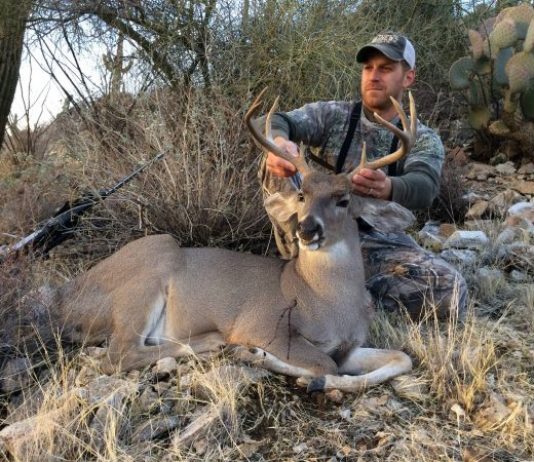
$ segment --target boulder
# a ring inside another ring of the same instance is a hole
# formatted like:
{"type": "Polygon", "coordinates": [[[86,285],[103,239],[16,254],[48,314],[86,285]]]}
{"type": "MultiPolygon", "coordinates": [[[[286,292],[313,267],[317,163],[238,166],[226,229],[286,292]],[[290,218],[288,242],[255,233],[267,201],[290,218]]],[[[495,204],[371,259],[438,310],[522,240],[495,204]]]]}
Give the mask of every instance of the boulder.
{"type": "Polygon", "coordinates": [[[459,230],[452,234],[445,242],[443,247],[446,249],[452,248],[461,249],[470,249],[479,250],[485,248],[489,243],[489,239],[486,234],[482,231],[473,231],[459,230]]]}

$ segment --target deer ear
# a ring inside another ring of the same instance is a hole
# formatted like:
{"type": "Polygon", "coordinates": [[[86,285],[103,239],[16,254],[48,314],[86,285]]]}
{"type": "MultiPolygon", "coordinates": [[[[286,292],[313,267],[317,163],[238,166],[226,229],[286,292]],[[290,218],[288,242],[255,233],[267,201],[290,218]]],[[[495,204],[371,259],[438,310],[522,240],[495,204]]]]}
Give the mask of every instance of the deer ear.
{"type": "Polygon", "coordinates": [[[291,191],[289,192],[278,192],[266,198],[264,204],[267,213],[272,222],[277,224],[285,228],[292,226],[296,228],[297,220],[298,191],[291,191]]]}
{"type": "MultiPolygon", "coordinates": [[[[411,226],[415,221],[415,217],[412,212],[395,202],[372,198],[360,198],[354,203],[359,204],[359,209],[353,212],[355,217],[360,217],[373,227],[383,232],[397,232],[402,231],[411,226]]],[[[356,199],[357,196],[352,199],[356,199]]]]}

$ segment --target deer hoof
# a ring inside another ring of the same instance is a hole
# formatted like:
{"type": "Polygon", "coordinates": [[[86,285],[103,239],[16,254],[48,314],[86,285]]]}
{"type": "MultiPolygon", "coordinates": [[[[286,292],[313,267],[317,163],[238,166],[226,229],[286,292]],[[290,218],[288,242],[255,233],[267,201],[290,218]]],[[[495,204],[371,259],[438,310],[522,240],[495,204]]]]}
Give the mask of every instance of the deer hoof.
{"type": "Polygon", "coordinates": [[[307,386],[307,393],[312,394],[310,393],[317,392],[321,392],[325,390],[326,380],[327,379],[323,376],[324,377],[318,377],[312,378],[309,382],[307,386]]]}

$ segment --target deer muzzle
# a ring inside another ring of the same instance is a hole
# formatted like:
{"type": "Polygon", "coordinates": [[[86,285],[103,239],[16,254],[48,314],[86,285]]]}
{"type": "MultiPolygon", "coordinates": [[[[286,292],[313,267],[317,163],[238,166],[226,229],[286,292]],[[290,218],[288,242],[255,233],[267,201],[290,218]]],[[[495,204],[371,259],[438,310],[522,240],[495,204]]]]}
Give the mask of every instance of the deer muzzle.
{"type": "Polygon", "coordinates": [[[322,224],[314,216],[309,215],[297,224],[297,236],[300,244],[312,250],[319,248],[321,244],[324,239],[324,230],[322,224]]]}

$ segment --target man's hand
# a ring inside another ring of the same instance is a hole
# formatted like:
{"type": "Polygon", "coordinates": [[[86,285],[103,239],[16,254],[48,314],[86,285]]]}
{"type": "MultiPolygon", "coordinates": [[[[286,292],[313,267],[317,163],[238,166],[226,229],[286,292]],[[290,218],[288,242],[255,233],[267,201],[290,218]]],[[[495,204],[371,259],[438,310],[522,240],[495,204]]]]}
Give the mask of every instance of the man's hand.
{"type": "MultiPolygon", "coordinates": [[[[296,173],[296,169],[293,164],[277,156],[270,151],[267,155],[266,167],[268,171],[274,175],[280,177],[288,177],[292,176],[296,173]]],[[[282,137],[277,137],[273,140],[276,144],[290,154],[296,157],[298,156],[298,148],[296,144],[282,137]]]]}
{"type": "Polygon", "coordinates": [[[391,188],[392,190],[391,180],[382,170],[373,170],[364,168],[352,177],[352,184],[355,192],[362,196],[378,198],[386,200],[391,200],[391,188]]]}

